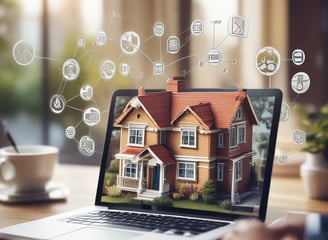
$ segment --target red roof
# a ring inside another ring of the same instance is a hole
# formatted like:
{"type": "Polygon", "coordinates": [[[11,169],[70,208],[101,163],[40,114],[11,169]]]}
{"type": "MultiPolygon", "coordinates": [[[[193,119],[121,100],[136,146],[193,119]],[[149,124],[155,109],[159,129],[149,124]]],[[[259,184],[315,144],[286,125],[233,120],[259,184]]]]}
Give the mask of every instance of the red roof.
{"type": "Polygon", "coordinates": [[[233,92],[170,92],[172,91],[146,93],[145,95],[137,96],[128,104],[120,117],[116,120],[115,124],[120,124],[124,119],[134,108],[132,105],[136,103],[140,104],[148,115],[159,128],[168,127],[187,110],[193,113],[200,122],[204,129],[212,129],[216,128],[221,129],[228,129],[231,125],[240,104],[245,100],[250,110],[252,122],[257,124],[257,118],[254,111],[247,94],[246,90],[237,90],[233,92]]]}

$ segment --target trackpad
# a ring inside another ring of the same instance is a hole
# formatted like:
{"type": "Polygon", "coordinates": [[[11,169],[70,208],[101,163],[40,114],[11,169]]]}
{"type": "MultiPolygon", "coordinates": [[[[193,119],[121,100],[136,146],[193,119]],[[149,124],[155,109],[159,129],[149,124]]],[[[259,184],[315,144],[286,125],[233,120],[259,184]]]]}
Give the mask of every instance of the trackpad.
{"type": "Polygon", "coordinates": [[[59,236],[53,239],[60,240],[82,240],[84,239],[88,240],[92,239],[101,240],[105,239],[108,240],[123,240],[129,239],[140,236],[142,234],[128,232],[117,230],[110,229],[90,228],[86,227],[79,230],[75,231],[59,236]]]}

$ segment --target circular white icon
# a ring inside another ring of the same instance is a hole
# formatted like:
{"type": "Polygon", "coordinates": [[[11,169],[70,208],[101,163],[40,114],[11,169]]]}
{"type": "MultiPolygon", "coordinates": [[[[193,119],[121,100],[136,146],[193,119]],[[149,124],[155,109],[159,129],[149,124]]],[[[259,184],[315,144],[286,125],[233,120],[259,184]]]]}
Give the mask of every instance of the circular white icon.
{"type": "Polygon", "coordinates": [[[167,40],[167,52],[171,54],[175,54],[179,52],[180,48],[180,41],[178,37],[174,36],[170,36],[167,40]]]}
{"type": "Polygon", "coordinates": [[[292,60],[295,65],[302,65],[304,63],[305,59],[305,54],[303,50],[299,49],[295,49],[292,53],[292,60]]]}
{"type": "Polygon", "coordinates": [[[29,42],[24,40],[17,41],[13,48],[13,57],[16,63],[20,65],[28,65],[32,63],[35,57],[35,49],[34,45],[29,42]]]}
{"type": "Polygon", "coordinates": [[[203,33],[204,27],[204,26],[201,20],[194,20],[191,24],[190,29],[192,34],[196,36],[198,36],[203,33]]]}
{"type": "Polygon", "coordinates": [[[158,22],[156,23],[155,23],[153,27],[153,31],[155,36],[159,37],[163,36],[165,28],[164,29],[164,24],[162,22],[158,22]]]}
{"type": "Polygon", "coordinates": [[[70,126],[66,128],[65,132],[65,136],[69,139],[74,139],[76,134],[76,130],[75,127],[71,126],[70,126]]]}
{"type": "Polygon", "coordinates": [[[104,46],[106,44],[107,40],[107,34],[103,31],[101,31],[96,34],[95,45],[98,46],[104,46]]]}
{"type": "Polygon", "coordinates": [[[285,103],[282,103],[281,109],[280,120],[282,122],[288,121],[289,119],[289,105],[288,107],[287,103],[283,102],[285,103]]]}
{"type": "Polygon", "coordinates": [[[65,79],[69,81],[75,80],[79,76],[80,70],[80,66],[78,62],[74,59],[66,59],[62,67],[62,74],[64,78],[65,79]]]}
{"type": "Polygon", "coordinates": [[[84,109],[83,116],[83,120],[85,124],[89,126],[93,126],[97,125],[100,121],[100,117],[101,115],[99,109],[98,109],[94,107],[90,107],[85,110],[84,109]]]}
{"type": "Polygon", "coordinates": [[[126,76],[130,74],[130,67],[129,65],[125,63],[121,63],[120,66],[120,73],[124,76],[126,76]]]}
{"type": "Polygon", "coordinates": [[[219,53],[219,50],[212,48],[214,49],[211,49],[208,53],[208,63],[212,64],[210,65],[215,65],[219,64],[222,60],[222,55],[220,51],[219,53]]]}
{"type": "Polygon", "coordinates": [[[264,75],[266,76],[270,76],[275,74],[279,69],[281,61],[279,52],[274,48],[272,47],[264,47],[257,52],[256,59],[256,66],[259,72],[264,75]]]}
{"type": "Polygon", "coordinates": [[[135,53],[139,50],[140,46],[140,38],[138,34],[132,31],[129,31],[122,34],[120,40],[120,46],[122,51],[126,54],[130,55],[135,53]]]}
{"type": "Polygon", "coordinates": [[[306,135],[304,131],[302,130],[295,130],[293,134],[293,139],[295,144],[304,144],[306,140],[306,135]]]}
{"type": "Polygon", "coordinates": [[[93,89],[91,85],[87,84],[86,84],[82,86],[80,90],[80,95],[82,99],[88,101],[92,99],[93,95],[93,89]]]}
{"type": "Polygon", "coordinates": [[[95,143],[93,139],[88,136],[82,136],[80,140],[79,141],[78,148],[81,154],[85,155],[86,156],[92,156],[94,154],[95,148],[95,143]]]}
{"type": "Polygon", "coordinates": [[[155,75],[159,75],[164,73],[165,67],[164,63],[160,61],[157,61],[153,63],[153,74],[155,75]]]}
{"type": "Polygon", "coordinates": [[[310,77],[304,72],[299,72],[295,74],[294,74],[291,80],[291,86],[294,92],[300,94],[304,93],[309,89],[310,85],[310,77]]]}
{"type": "Polygon", "coordinates": [[[50,100],[50,108],[53,113],[58,114],[62,112],[65,108],[66,104],[65,98],[62,95],[56,94],[52,96],[50,100]]]}
{"type": "Polygon", "coordinates": [[[114,62],[110,60],[105,60],[101,65],[99,71],[101,78],[105,80],[109,80],[112,79],[115,74],[116,70],[116,67],[114,62]]]}

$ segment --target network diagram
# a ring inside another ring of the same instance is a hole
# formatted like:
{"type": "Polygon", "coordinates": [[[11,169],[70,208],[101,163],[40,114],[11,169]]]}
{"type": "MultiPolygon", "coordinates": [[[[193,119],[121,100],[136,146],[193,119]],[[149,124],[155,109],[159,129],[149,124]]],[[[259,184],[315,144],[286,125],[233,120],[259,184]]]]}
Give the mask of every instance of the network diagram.
{"type": "MultiPolygon", "coordinates": [[[[187,36],[181,37],[177,34],[166,34],[166,27],[164,22],[155,22],[149,30],[151,37],[144,39],[135,31],[131,29],[122,33],[118,36],[116,42],[111,36],[111,43],[109,37],[112,33],[107,32],[103,30],[98,31],[94,37],[93,43],[90,48],[96,49],[100,49],[108,44],[115,44],[120,50],[120,54],[128,58],[129,56],[140,55],[146,59],[148,69],[151,69],[152,77],[157,76],[163,76],[163,80],[166,81],[165,75],[167,67],[178,62],[192,58],[195,55],[182,56],[179,54],[186,44],[194,38],[200,38],[204,33],[205,28],[211,29],[211,37],[209,47],[207,53],[202,55],[197,64],[198,69],[202,69],[206,65],[214,68],[221,65],[225,65],[221,47],[222,42],[229,41],[230,37],[243,39],[247,38],[249,30],[249,23],[247,18],[243,16],[232,16],[227,20],[214,19],[207,23],[200,19],[193,20],[184,32],[188,32],[187,36]],[[159,49],[160,57],[155,59],[144,51],[147,46],[147,41],[151,38],[156,38],[165,43],[165,47],[159,49]],[[227,36],[222,39],[218,40],[216,32],[219,27],[223,27],[227,29],[227,36]],[[176,56],[174,60],[170,62],[165,62],[164,54],[174,58],[176,56]]],[[[65,86],[71,82],[77,81],[81,78],[80,73],[83,66],[76,58],[71,57],[64,60],[61,66],[61,83],[58,92],[53,94],[49,100],[49,107],[52,113],[59,115],[64,114],[69,102],[62,93],[65,86]]],[[[146,77],[141,74],[133,75],[136,70],[134,65],[123,60],[119,61],[115,60],[109,53],[109,56],[99,64],[98,74],[99,80],[111,82],[110,81],[118,76],[130,76],[134,78],[146,77]]],[[[77,96],[83,101],[91,103],[86,109],[77,109],[82,112],[82,121],[87,127],[91,128],[99,124],[102,118],[103,113],[93,101],[96,86],[84,82],[77,91],[77,96]]],[[[282,59],[278,50],[271,46],[265,46],[256,52],[255,66],[259,73],[266,77],[270,78],[279,71],[282,59]]],[[[95,152],[96,143],[91,134],[86,134],[77,140],[76,135],[78,124],[70,123],[65,129],[64,133],[67,139],[76,141],[79,152],[86,156],[92,156],[95,152]]],[[[25,66],[29,65],[37,58],[34,44],[25,40],[18,40],[13,47],[13,58],[18,65],[25,66]]],[[[310,88],[310,78],[306,72],[296,72],[290,80],[290,86],[297,95],[305,93],[310,88]]],[[[291,57],[283,60],[289,61],[296,65],[302,65],[305,60],[305,52],[301,49],[294,49],[291,57]]],[[[306,140],[305,132],[301,130],[295,130],[292,137],[295,144],[304,144],[306,140]]],[[[289,118],[289,105],[283,102],[281,117],[281,122],[287,122],[289,118]]],[[[86,38],[80,36],[76,41],[76,48],[85,50],[88,46],[86,38]]],[[[191,73],[192,69],[181,69],[178,74],[184,77],[191,73]]],[[[280,155],[278,161],[282,163],[287,161],[287,155],[280,155]]],[[[234,65],[240,63],[235,59],[229,62],[234,65]]],[[[136,80],[136,87],[141,87],[140,83],[136,80]]],[[[228,71],[228,67],[224,66],[222,71],[228,71]]],[[[114,11],[112,18],[118,17],[114,11]]],[[[207,37],[204,41],[209,41],[207,37]]]]}

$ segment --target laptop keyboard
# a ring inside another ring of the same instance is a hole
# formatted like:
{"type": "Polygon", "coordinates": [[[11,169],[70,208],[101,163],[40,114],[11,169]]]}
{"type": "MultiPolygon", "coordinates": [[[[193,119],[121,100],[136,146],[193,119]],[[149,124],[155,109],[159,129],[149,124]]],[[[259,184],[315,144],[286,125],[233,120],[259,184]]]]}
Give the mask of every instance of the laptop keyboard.
{"type": "Polygon", "coordinates": [[[179,217],[175,217],[164,215],[160,215],[140,213],[123,212],[109,211],[95,210],[87,213],[65,219],[66,222],[88,225],[97,226],[107,226],[114,227],[118,225],[121,227],[124,226],[131,229],[131,228],[139,230],[146,230],[160,233],[190,236],[196,235],[213,229],[227,225],[229,223],[208,220],[196,219],[179,217]]]}

